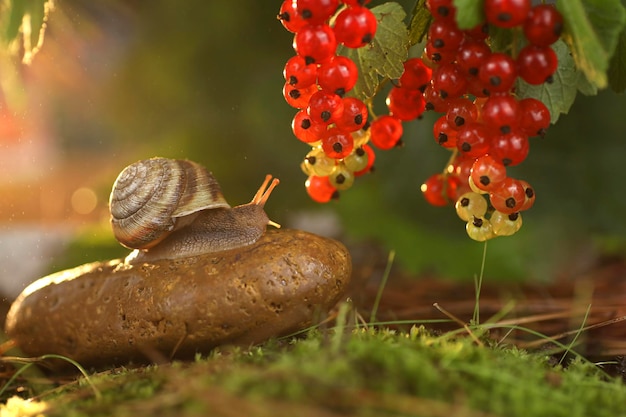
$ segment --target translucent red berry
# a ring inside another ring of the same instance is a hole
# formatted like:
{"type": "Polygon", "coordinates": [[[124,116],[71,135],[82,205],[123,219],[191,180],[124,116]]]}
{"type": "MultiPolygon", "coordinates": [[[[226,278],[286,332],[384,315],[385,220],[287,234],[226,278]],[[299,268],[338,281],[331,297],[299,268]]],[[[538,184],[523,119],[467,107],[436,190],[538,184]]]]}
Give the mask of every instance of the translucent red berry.
{"type": "Polygon", "coordinates": [[[558,59],[556,54],[550,46],[542,47],[532,45],[528,45],[521,49],[517,59],[519,75],[523,80],[532,85],[537,85],[552,81],[552,76],[556,70],[558,65],[558,59]]]}
{"type": "Polygon", "coordinates": [[[434,48],[439,51],[456,51],[459,47],[463,39],[463,32],[458,28],[454,22],[435,20],[430,26],[428,33],[428,38],[434,48]]]}
{"type": "Polygon", "coordinates": [[[433,134],[436,142],[443,147],[449,149],[456,148],[457,138],[457,130],[452,128],[449,123],[446,115],[441,115],[435,122],[433,126],[433,134]]]}
{"type": "Polygon", "coordinates": [[[520,128],[525,133],[530,136],[543,136],[549,127],[551,120],[550,112],[543,102],[534,98],[526,98],[519,101],[521,115],[520,128]]]}
{"type": "Polygon", "coordinates": [[[399,119],[405,121],[413,120],[420,116],[423,112],[426,104],[423,95],[419,90],[415,90],[402,87],[393,87],[390,91],[386,99],[386,103],[388,107],[390,114],[399,119]]]}
{"type": "Polygon", "coordinates": [[[428,203],[434,206],[444,206],[448,204],[448,200],[446,194],[446,177],[442,174],[433,174],[421,185],[420,189],[424,197],[428,203]]]}
{"type": "Polygon", "coordinates": [[[531,8],[531,0],[485,0],[484,5],[484,9],[487,21],[495,26],[506,28],[509,28],[523,24],[531,8]]]}
{"type": "Polygon", "coordinates": [[[307,112],[313,122],[328,124],[333,122],[339,118],[343,111],[343,102],[341,97],[335,93],[323,90],[319,90],[313,94],[309,100],[307,108],[307,112]]]}
{"type": "Polygon", "coordinates": [[[475,76],[478,75],[480,67],[487,57],[491,55],[491,49],[481,40],[465,40],[456,52],[456,61],[459,67],[467,74],[471,76],[475,76]]]}
{"type": "Polygon", "coordinates": [[[459,128],[457,135],[457,148],[461,154],[467,157],[479,157],[486,154],[489,149],[492,134],[483,124],[475,123],[469,123],[459,128]]]}
{"type": "Polygon", "coordinates": [[[371,2],[371,0],[342,0],[343,3],[349,6],[363,6],[371,2]]]}
{"type": "Polygon", "coordinates": [[[296,9],[305,21],[311,24],[316,24],[323,23],[333,15],[339,6],[339,0],[293,0],[296,4],[296,9]]]}
{"type": "Polygon", "coordinates": [[[285,65],[283,72],[283,75],[286,81],[291,85],[297,88],[307,87],[315,83],[317,79],[317,65],[312,63],[307,65],[305,58],[299,55],[296,55],[289,59],[285,65]]]}
{"type": "Polygon", "coordinates": [[[478,110],[473,102],[466,98],[459,97],[457,98],[449,99],[446,113],[446,117],[451,128],[454,129],[459,129],[467,123],[470,123],[477,120],[478,114],[478,110]]]}
{"type": "Polygon", "coordinates": [[[525,198],[524,202],[520,208],[519,211],[524,211],[532,207],[534,204],[536,197],[535,191],[532,187],[527,181],[523,180],[519,180],[521,183],[523,187],[525,195],[525,198]]]}
{"type": "Polygon", "coordinates": [[[511,89],[517,77],[516,63],[509,55],[502,53],[492,53],[484,60],[479,69],[478,76],[483,84],[484,88],[491,92],[506,92],[511,89]]]}
{"type": "Polygon", "coordinates": [[[453,62],[456,54],[456,50],[452,49],[448,50],[437,49],[434,45],[432,40],[429,39],[426,43],[424,51],[424,55],[426,58],[434,63],[439,65],[453,62]]]}
{"type": "Polygon", "coordinates": [[[517,165],[525,160],[529,151],[529,143],[527,135],[526,135],[519,130],[514,131],[503,135],[498,135],[493,138],[489,148],[489,154],[504,165],[507,166],[513,166],[517,165]]]}
{"type": "Polygon", "coordinates": [[[524,203],[526,198],[523,185],[519,180],[509,177],[507,177],[490,191],[489,195],[491,204],[497,211],[507,214],[512,214],[518,212],[524,203]]]}
{"type": "Polygon", "coordinates": [[[293,107],[299,109],[306,108],[311,97],[314,93],[318,91],[317,85],[313,84],[306,87],[301,88],[297,88],[287,82],[286,82],[283,88],[283,95],[288,104],[293,107]]]}
{"type": "Polygon", "coordinates": [[[337,15],[335,22],[334,29],[338,43],[343,43],[346,47],[353,48],[358,48],[366,45],[370,43],[374,37],[377,26],[377,21],[375,16],[368,8],[359,6],[353,6],[345,9],[337,15]]]}
{"type": "Polygon", "coordinates": [[[352,132],[361,129],[366,124],[368,117],[368,110],[366,105],[359,99],[352,97],[345,97],[343,100],[343,111],[340,117],[334,121],[336,125],[341,131],[352,132]]]}
{"type": "Polygon", "coordinates": [[[409,89],[425,89],[432,77],[432,69],[427,66],[421,58],[411,58],[403,63],[404,70],[399,80],[402,87],[409,89]]]}
{"type": "Polygon", "coordinates": [[[338,193],[336,189],[332,186],[327,176],[320,177],[318,176],[309,176],[305,183],[305,188],[310,198],[319,203],[326,203],[333,199],[338,197],[338,193]]]}
{"type": "Polygon", "coordinates": [[[450,22],[455,22],[456,9],[453,4],[453,0],[427,0],[426,5],[431,14],[435,20],[442,20],[450,22]]]}
{"type": "Polygon", "coordinates": [[[507,95],[500,95],[490,97],[486,100],[482,108],[482,113],[483,122],[488,126],[504,134],[508,133],[519,126],[521,118],[521,112],[518,102],[513,96],[507,95]]]}
{"type": "Polygon", "coordinates": [[[376,118],[371,124],[370,129],[370,140],[373,145],[379,149],[386,150],[393,148],[398,144],[403,133],[403,128],[400,120],[390,115],[383,115],[376,118]]]}
{"type": "Polygon", "coordinates": [[[344,158],[350,154],[354,147],[354,142],[350,133],[344,132],[335,127],[327,130],[322,137],[322,148],[327,156],[334,159],[340,159],[344,158]]]}
{"type": "Polygon", "coordinates": [[[304,57],[308,63],[320,63],[334,56],[337,46],[337,42],[334,31],[326,24],[321,24],[317,25],[307,25],[300,29],[294,37],[293,47],[297,54],[304,57]]]}
{"type": "Polygon", "coordinates": [[[493,189],[506,178],[506,167],[500,162],[489,155],[483,155],[475,160],[472,166],[470,175],[473,183],[478,189],[485,191],[489,191],[493,189]]]}
{"type": "Polygon", "coordinates": [[[356,83],[358,78],[358,70],[356,65],[350,58],[340,55],[336,55],[329,60],[321,64],[317,73],[319,77],[317,81],[321,89],[333,92],[341,96],[352,89],[356,83]]]}
{"type": "Polygon", "coordinates": [[[312,121],[306,110],[302,109],[293,118],[291,127],[294,134],[301,142],[310,143],[315,142],[319,140],[327,129],[326,125],[322,123],[316,123],[312,121]]]}
{"type": "Polygon", "coordinates": [[[425,90],[423,95],[425,102],[425,110],[432,110],[441,113],[445,112],[447,108],[447,101],[441,97],[439,93],[431,83],[425,90]]]}
{"type": "Polygon", "coordinates": [[[524,23],[523,28],[524,34],[527,40],[532,44],[538,46],[549,46],[558,40],[563,30],[563,17],[557,9],[551,5],[545,5],[541,4],[532,8],[524,23]]]}
{"type": "Polygon", "coordinates": [[[442,64],[433,71],[433,78],[432,82],[435,89],[443,99],[458,97],[462,95],[465,91],[467,86],[467,80],[458,66],[452,62],[448,64],[442,64]]]}
{"type": "Polygon", "coordinates": [[[281,6],[277,17],[281,22],[282,26],[290,32],[295,33],[308,24],[297,11],[294,6],[295,6],[295,2],[292,0],[284,0],[281,6]]]}

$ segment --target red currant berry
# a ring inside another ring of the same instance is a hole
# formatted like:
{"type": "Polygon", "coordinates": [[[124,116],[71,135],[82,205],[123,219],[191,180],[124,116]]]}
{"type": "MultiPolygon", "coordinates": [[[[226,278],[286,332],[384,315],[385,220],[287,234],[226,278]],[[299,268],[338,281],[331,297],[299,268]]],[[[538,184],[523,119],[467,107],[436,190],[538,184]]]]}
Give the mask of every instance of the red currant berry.
{"type": "Polygon", "coordinates": [[[382,150],[388,150],[398,145],[403,133],[403,128],[400,120],[390,115],[383,115],[376,118],[371,124],[370,129],[370,140],[373,145],[382,150]]]}
{"type": "Polygon", "coordinates": [[[293,118],[291,127],[294,134],[301,142],[310,143],[320,140],[322,136],[327,129],[326,125],[322,123],[316,123],[312,121],[304,108],[298,112],[293,118]]]}
{"type": "Polygon", "coordinates": [[[517,130],[504,135],[498,135],[493,138],[489,148],[489,154],[506,166],[513,166],[517,165],[527,158],[529,150],[529,145],[528,136],[517,130]]]}
{"type": "Polygon", "coordinates": [[[343,103],[342,98],[335,93],[323,90],[319,90],[312,95],[307,106],[307,112],[313,122],[328,124],[333,122],[339,118],[343,111],[343,103]]]}
{"type": "Polygon", "coordinates": [[[316,24],[323,23],[333,15],[339,6],[339,0],[293,0],[296,4],[296,9],[305,21],[311,24],[316,24]]]}
{"type": "Polygon", "coordinates": [[[439,51],[456,51],[459,47],[463,39],[463,32],[458,28],[454,22],[450,22],[438,20],[435,20],[431,25],[428,32],[428,38],[434,48],[439,51]]]}
{"type": "Polygon", "coordinates": [[[294,37],[293,47],[297,54],[304,57],[308,63],[320,63],[334,56],[337,46],[337,41],[333,30],[326,24],[318,25],[306,25],[298,31],[294,37]]]}
{"type": "Polygon", "coordinates": [[[509,55],[502,53],[491,53],[484,61],[480,67],[478,75],[485,89],[486,89],[490,92],[506,92],[511,89],[517,77],[516,63],[509,55]]]}
{"type": "Polygon", "coordinates": [[[350,133],[344,132],[335,127],[330,129],[325,132],[321,139],[322,141],[322,148],[327,156],[334,159],[340,159],[344,158],[350,154],[354,147],[354,142],[350,133]]]}
{"type": "Polygon", "coordinates": [[[470,40],[465,40],[456,52],[456,61],[459,67],[467,74],[471,76],[475,76],[478,75],[480,66],[491,53],[490,48],[486,45],[484,41],[470,40]]]}
{"type": "Polygon", "coordinates": [[[544,136],[551,122],[551,116],[549,111],[545,104],[539,100],[532,98],[526,98],[519,101],[521,117],[520,127],[524,133],[530,136],[544,136]]]}
{"type": "Polygon", "coordinates": [[[467,93],[477,98],[485,98],[489,96],[489,91],[484,88],[483,84],[478,77],[468,76],[467,79],[467,93]]]}
{"type": "Polygon", "coordinates": [[[533,206],[536,198],[536,195],[534,190],[528,182],[523,180],[519,180],[522,184],[524,191],[525,195],[525,199],[523,204],[520,208],[519,211],[523,211],[527,210],[533,206]]]}
{"type": "Polygon", "coordinates": [[[489,36],[489,25],[486,23],[482,23],[470,29],[463,31],[467,39],[468,38],[474,40],[482,41],[486,40],[489,36]]]}
{"type": "Polygon", "coordinates": [[[472,166],[470,175],[473,183],[477,188],[483,191],[489,191],[493,189],[506,178],[506,167],[500,162],[489,155],[483,155],[475,160],[472,166]]]}
{"type": "Polygon", "coordinates": [[[363,6],[371,2],[371,0],[342,0],[342,2],[348,6],[363,6]]]}
{"type": "Polygon", "coordinates": [[[321,177],[317,176],[309,176],[305,183],[305,188],[310,198],[319,203],[327,203],[332,199],[336,199],[339,195],[337,191],[331,184],[328,177],[326,176],[321,177]]]}
{"type": "Polygon", "coordinates": [[[295,2],[292,0],[284,0],[280,8],[279,13],[277,17],[281,22],[281,23],[289,32],[296,33],[302,28],[307,25],[307,21],[305,21],[295,8],[295,2]]]}
{"type": "Polygon", "coordinates": [[[336,126],[342,131],[351,132],[361,129],[366,124],[368,117],[368,110],[365,104],[359,99],[352,97],[343,98],[343,111],[340,117],[335,122],[336,126]]]}
{"type": "Polygon", "coordinates": [[[523,185],[519,180],[509,177],[507,177],[489,192],[490,204],[498,211],[507,214],[512,214],[518,212],[523,205],[526,197],[523,185]]]}
{"type": "Polygon", "coordinates": [[[428,203],[434,206],[443,206],[447,205],[448,201],[446,194],[446,185],[447,185],[445,176],[442,174],[433,174],[421,185],[420,189],[424,197],[428,203]]]}
{"type": "Polygon", "coordinates": [[[446,112],[447,108],[447,101],[441,97],[439,93],[432,84],[428,85],[423,94],[425,102],[425,109],[434,111],[440,113],[446,112]]]}
{"type": "Polygon", "coordinates": [[[478,110],[473,102],[465,98],[460,97],[448,100],[447,112],[446,113],[447,120],[451,128],[457,130],[467,123],[470,123],[477,120],[478,114],[478,110]]]}
{"type": "Polygon", "coordinates": [[[306,108],[311,97],[314,93],[318,91],[318,86],[314,84],[300,89],[293,86],[286,82],[283,88],[283,95],[288,104],[293,107],[299,109],[306,108]]]}
{"type": "Polygon", "coordinates": [[[552,81],[552,76],[556,70],[558,65],[558,59],[556,54],[551,47],[541,47],[532,45],[528,45],[520,50],[517,60],[519,71],[519,75],[523,80],[532,85],[537,85],[552,81]]]}
{"type": "Polygon", "coordinates": [[[532,8],[523,26],[524,35],[531,44],[538,46],[549,46],[558,40],[563,30],[563,18],[559,11],[554,7],[550,5],[538,5],[532,8]]]}
{"type": "Polygon", "coordinates": [[[365,144],[359,149],[361,149],[366,152],[367,158],[367,163],[366,167],[358,171],[354,172],[355,177],[361,176],[373,170],[373,165],[375,161],[375,153],[372,147],[367,144],[365,144]]]}
{"type": "Polygon", "coordinates": [[[445,114],[436,120],[433,126],[433,134],[436,142],[443,147],[449,149],[456,148],[458,130],[452,128],[449,123],[445,114]]]}
{"type": "Polygon", "coordinates": [[[289,59],[286,64],[283,71],[283,75],[286,81],[291,85],[297,88],[307,87],[315,83],[317,78],[317,64],[307,64],[304,57],[297,55],[289,59]]]}
{"type": "Polygon", "coordinates": [[[431,14],[435,20],[445,21],[450,22],[455,22],[456,9],[453,4],[453,0],[427,0],[426,5],[431,14]]]}
{"type": "Polygon", "coordinates": [[[411,58],[403,63],[404,70],[399,80],[400,84],[403,88],[419,90],[423,91],[430,82],[432,75],[432,69],[427,66],[421,58],[411,58]]]}
{"type": "Polygon", "coordinates": [[[386,98],[386,103],[388,107],[390,114],[403,121],[409,121],[418,118],[423,112],[426,104],[422,93],[418,90],[414,90],[402,87],[393,87],[386,98]]]}
{"type": "Polygon", "coordinates": [[[459,128],[457,135],[457,148],[464,157],[479,157],[486,154],[488,152],[492,134],[483,124],[475,123],[469,123],[459,128]]]}
{"type": "Polygon", "coordinates": [[[338,55],[333,57],[329,60],[321,64],[318,71],[318,83],[321,89],[333,92],[338,95],[342,96],[353,88],[357,81],[358,75],[358,70],[356,64],[348,57],[338,55]]]}
{"type": "Polygon", "coordinates": [[[439,65],[444,64],[451,63],[455,60],[456,50],[443,50],[435,48],[433,44],[432,40],[428,40],[425,46],[424,52],[424,56],[429,60],[434,63],[439,65]]]}
{"type": "Polygon", "coordinates": [[[485,0],[484,5],[484,9],[488,23],[492,24],[497,27],[508,28],[521,25],[525,20],[531,8],[531,0],[485,0]]]}
{"type": "Polygon", "coordinates": [[[443,99],[458,97],[462,95],[466,90],[467,84],[467,80],[458,66],[453,63],[441,65],[433,71],[433,80],[432,82],[435,89],[443,99]]]}
{"type": "Polygon", "coordinates": [[[375,15],[366,7],[357,6],[355,7],[348,7],[338,14],[335,21],[334,29],[338,43],[343,43],[346,47],[353,48],[357,48],[362,47],[370,43],[374,37],[377,26],[377,21],[375,15]]]}
{"type": "Polygon", "coordinates": [[[521,112],[518,101],[513,96],[507,95],[499,95],[490,97],[486,100],[482,108],[482,117],[485,124],[503,134],[508,133],[519,126],[521,118],[521,112]]]}

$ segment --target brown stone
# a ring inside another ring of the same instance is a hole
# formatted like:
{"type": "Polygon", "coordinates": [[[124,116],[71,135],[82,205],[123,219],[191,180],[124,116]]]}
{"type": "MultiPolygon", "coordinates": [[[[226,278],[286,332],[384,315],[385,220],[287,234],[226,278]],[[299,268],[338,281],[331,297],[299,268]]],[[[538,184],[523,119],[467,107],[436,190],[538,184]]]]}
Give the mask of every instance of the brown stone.
{"type": "Polygon", "coordinates": [[[165,260],[129,265],[120,260],[91,263],[42,278],[26,288],[13,304],[7,318],[6,332],[26,354],[34,356],[51,353],[67,356],[84,365],[111,365],[137,361],[144,362],[155,358],[186,357],[224,344],[247,345],[261,342],[271,337],[285,335],[310,326],[336,304],[349,284],[351,272],[351,260],[347,250],[340,242],[301,231],[280,229],[267,231],[257,243],[242,248],[175,260],[165,260]]]}

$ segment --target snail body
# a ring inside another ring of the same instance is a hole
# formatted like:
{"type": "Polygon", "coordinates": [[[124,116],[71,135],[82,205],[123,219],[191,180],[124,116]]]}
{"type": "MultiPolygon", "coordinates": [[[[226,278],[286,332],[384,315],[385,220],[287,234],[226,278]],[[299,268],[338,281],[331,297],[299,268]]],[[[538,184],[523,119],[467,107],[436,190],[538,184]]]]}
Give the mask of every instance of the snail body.
{"type": "Polygon", "coordinates": [[[126,258],[127,262],[142,262],[160,259],[173,259],[232,249],[252,244],[262,236],[268,224],[280,227],[270,220],[264,210],[264,205],[279,180],[268,175],[250,203],[234,207],[230,206],[223,197],[219,184],[207,169],[193,161],[153,158],[136,162],[123,170],[114,183],[110,198],[111,223],[115,237],[123,245],[135,250],[126,258]]]}

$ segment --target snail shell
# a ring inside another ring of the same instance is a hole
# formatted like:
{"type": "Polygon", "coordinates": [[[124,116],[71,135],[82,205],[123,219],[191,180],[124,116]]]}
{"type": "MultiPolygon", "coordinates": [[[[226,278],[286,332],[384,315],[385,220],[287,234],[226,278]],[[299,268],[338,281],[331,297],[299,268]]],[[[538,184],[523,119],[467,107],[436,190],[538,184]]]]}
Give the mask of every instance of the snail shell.
{"type": "Polygon", "coordinates": [[[200,210],[219,208],[231,208],[223,197],[219,184],[213,176],[205,167],[192,161],[161,158],[153,158],[132,163],[121,172],[114,183],[109,202],[113,232],[117,240],[127,248],[146,249],[155,246],[172,232],[192,222],[200,210]]]}

